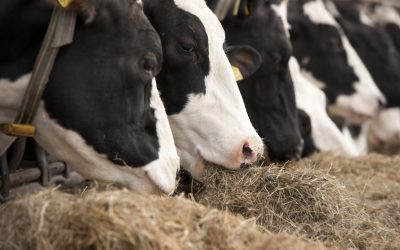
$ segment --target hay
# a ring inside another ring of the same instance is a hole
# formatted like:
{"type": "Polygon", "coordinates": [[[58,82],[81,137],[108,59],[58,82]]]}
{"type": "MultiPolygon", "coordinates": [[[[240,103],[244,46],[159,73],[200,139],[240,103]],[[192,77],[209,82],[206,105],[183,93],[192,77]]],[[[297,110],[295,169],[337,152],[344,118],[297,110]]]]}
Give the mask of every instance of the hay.
{"type": "Polygon", "coordinates": [[[50,189],[9,203],[0,207],[0,249],[38,249],[42,250],[55,249],[179,249],[306,249],[318,249],[325,248],[321,244],[313,243],[291,236],[282,234],[278,235],[260,232],[254,221],[245,220],[227,213],[206,207],[181,197],[165,197],[147,196],[126,191],[107,191],[101,192],[89,191],[80,196],[63,193],[54,189],[50,189]]]}
{"type": "Polygon", "coordinates": [[[396,231],[400,237],[400,156],[390,157],[376,154],[372,154],[362,157],[345,157],[336,155],[332,153],[322,153],[314,155],[310,158],[302,161],[303,164],[308,164],[312,161],[322,169],[331,169],[331,174],[335,175],[338,179],[346,185],[346,189],[355,197],[357,198],[361,206],[365,208],[371,218],[379,222],[396,231]]]}
{"type": "Polygon", "coordinates": [[[306,237],[312,240],[320,240],[333,247],[344,248],[354,247],[359,248],[370,248],[399,247],[392,242],[396,238],[389,229],[378,223],[371,220],[369,216],[359,204],[357,200],[349,195],[344,186],[332,175],[326,170],[320,170],[312,164],[297,164],[287,164],[282,166],[273,164],[266,167],[254,167],[238,172],[227,171],[212,167],[208,168],[206,176],[203,181],[208,184],[194,193],[194,198],[201,204],[223,210],[228,210],[235,214],[239,214],[247,218],[256,218],[258,224],[276,233],[284,232],[306,237]]]}

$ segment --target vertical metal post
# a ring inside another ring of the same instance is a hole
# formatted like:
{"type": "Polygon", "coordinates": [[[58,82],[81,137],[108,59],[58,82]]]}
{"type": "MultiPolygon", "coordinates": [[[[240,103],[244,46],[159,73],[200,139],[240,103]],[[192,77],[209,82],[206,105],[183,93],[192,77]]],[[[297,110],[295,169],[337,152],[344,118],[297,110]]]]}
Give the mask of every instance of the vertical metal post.
{"type": "Polygon", "coordinates": [[[0,176],[2,183],[1,187],[0,188],[0,201],[1,203],[5,202],[8,197],[10,193],[10,178],[7,160],[6,153],[4,155],[0,156],[0,176]]]}

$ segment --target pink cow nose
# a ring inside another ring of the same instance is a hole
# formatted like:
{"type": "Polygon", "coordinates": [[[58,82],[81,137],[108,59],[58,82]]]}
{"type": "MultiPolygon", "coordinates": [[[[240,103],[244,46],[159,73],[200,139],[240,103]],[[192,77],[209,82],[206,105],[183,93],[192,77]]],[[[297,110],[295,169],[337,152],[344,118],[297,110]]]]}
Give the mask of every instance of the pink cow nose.
{"type": "Polygon", "coordinates": [[[249,141],[245,141],[241,149],[241,155],[242,163],[247,164],[249,164],[253,163],[258,160],[258,158],[262,153],[262,145],[258,145],[260,144],[256,142],[251,142],[251,140],[249,141]]]}

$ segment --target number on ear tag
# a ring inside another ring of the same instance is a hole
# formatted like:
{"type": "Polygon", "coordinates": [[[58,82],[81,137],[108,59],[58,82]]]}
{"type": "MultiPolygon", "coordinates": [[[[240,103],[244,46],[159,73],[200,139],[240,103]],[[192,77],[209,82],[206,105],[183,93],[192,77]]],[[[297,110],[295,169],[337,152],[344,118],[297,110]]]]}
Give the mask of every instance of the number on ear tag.
{"type": "Polygon", "coordinates": [[[239,68],[235,66],[231,66],[236,80],[237,81],[243,80],[244,78],[239,68]]]}
{"type": "Polygon", "coordinates": [[[64,8],[68,7],[71,3],[73,0],[58,0],[59,4],[64,8]]]}

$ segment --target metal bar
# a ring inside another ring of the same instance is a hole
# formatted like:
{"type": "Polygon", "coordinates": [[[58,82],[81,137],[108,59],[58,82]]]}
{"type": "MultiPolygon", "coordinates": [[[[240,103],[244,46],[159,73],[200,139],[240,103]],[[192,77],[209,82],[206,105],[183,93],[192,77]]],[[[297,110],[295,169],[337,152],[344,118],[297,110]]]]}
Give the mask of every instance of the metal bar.
{"type": "MultiPolygon", "coordinates": [[[[40,176],[40,170],[36,168],[29,168],[31,169],[22,170],[15,173],[10,174],[9,181],[10,179],[9,184],[11,188],[14,187],[38,180],[38,179],[40,176]]],[[[2,180],[1,182],[0,180],[0,186],[4,185],[3,184],[2,180]]]]}
{"type": "Polygon", "coordinates": [[[36,142],[35,143],[35,152],[38,165],[41,171],[41,183],[43,186],[47,186],[50,180],[49,169],[46,153],[42,147],[36,142]]]}
{"type": "Polygon", "coordinates": [[[9,163],[9,172],[11,173],[15,172],[18,166],[20,166],[25,150],[26,146],[26,139],[25,137],[21,137],[16,139],[11,148],[11,155],[9,163]]]}
{"type": "Polygon", "coordinates": [[[0,188],[0,200],[5,200],[9,196],[10,188],[10,177],[8,167],[6,154],[5,154],[1,156],[0,163],[0,172],[1,178],[0,176],[1,181],[0,188]]]}
{"type": "Polygon", "coordinates": [[[17,197],[22,195],[31,193],[39,191],[45,189],[39,183],[35,182],[31,183],[29,183],[25,185],[15,188],[11,189],[10,192],[9,196],[7,196],[4,200],[0,201],[0,203],[3,203],[13,199],[17,197]]]}
{"type": "MultiPolygon", "coordinates": [[[[20,171],[13,173],[9,174],[10,178],[10,187],[15,187],[27,183],[36,181],[40,181],[41,174],[41,170],[39,168],[31,167],[33,168],[21,169],[20,171]]],[[[50,176],[48,184],[52,178],[52,176],[63,175],[65,179],[69,177],[64,175],[65,174],[67,167],[64,163],[60,162],[56,162],[49,164],[50,176]]],[[[1,187],[3,182],[0,179],[0,185],[1,187]]]]}

